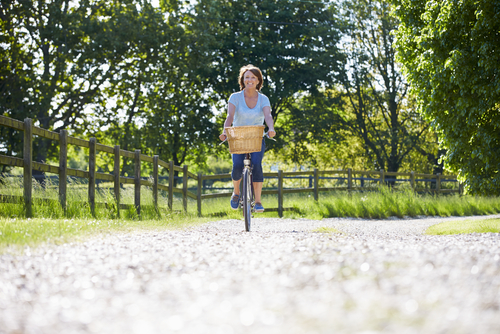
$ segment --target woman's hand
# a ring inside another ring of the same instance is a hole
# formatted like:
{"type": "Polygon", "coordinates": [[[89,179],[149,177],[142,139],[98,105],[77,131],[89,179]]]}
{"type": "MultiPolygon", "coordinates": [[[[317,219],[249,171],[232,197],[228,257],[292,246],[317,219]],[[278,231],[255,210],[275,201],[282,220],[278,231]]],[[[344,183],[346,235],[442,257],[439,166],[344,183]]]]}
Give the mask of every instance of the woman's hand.
{"type": "Polygon", "coordinates": [[[223,141],[227,139],[227,137],[225,133],[222,133],[219,137],[221,141],[223,141]]]}
{"type": "Polygon", "coordinates": [[[268,130],[268,136],[271,138],[275,137],[276,133],[275,130],[268,130]]]}

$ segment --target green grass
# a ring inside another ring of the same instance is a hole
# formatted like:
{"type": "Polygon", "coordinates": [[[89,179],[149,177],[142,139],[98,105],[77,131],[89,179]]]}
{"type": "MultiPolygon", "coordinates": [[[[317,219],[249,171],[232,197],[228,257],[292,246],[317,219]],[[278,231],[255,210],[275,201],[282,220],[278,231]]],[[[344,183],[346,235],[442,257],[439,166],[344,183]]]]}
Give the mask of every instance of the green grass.
{"type": "MultiPolygon", "coordinates": [[[[96,192],[96,203],[108,203],[108,205],[96,205],[95,218],[91,213],[87,198],[88,194],[87,185],[79,181],[72,181],[68,184],[67,201],[67,209],[65,213],[58,200],[58,187],[48,179],[44,187],[33,181],[33,218],[26,218],[23,203],[0,203],[0,251],[7,249],[18,249],[24,246],[33,246],[45,243],[57,244],[83,239],[89,236],[119,232],[128,232],[134,230],[160,230],[186,227],[214,220],[214,218],[209,216],[202,218],[197,217],[196,202],[191,199],[188,204],[188,212],[184,213],[181,197],[175,197],[173,201],[173,212],[169,212],[165,194],[159,197],[159,212],[154,211],[153,204],[152,190],[142,186],[141,193],[141,214],[140,218],[134,208],[120,210],[119,218],[112,191],[102,188],[96,192]]],[[[0,184],[0,195],[22,196],[22,179],[16,178],[4,178],[0,184]]],[[[134,190],[132,186],[121,190],[121,202],[125,204],[134,204],[134,190]]],[[[234,217],[238,216],[236,212],[230,212],[234,217]]]]}
{"type": "Polygon", "coordinates": [[[456,221],[452,221],[446,222],[431,226],[427,229],[425,233],[429,235],[446,235],[459,234],[482,233],[500,233],[500,219],[496,219],[492,219],[470,220],[456,221]]]}
{"type": "Polygon", "coordinates": [[[310,197],[298,196],[285,197],[285,208],[290,206],[295,209],[295,213],[286,213],[291,217],[306,217],[312,219],[319,219],[333,217],[351,217],[375,219],[383,219],[391,217],[442,216],[440,217],[495,214],[500,212],[500,197],[482,197],[451,195],[440,196],[415,194],[411,189],[405,188],[398,190],[392,190],[386,187],[380,187],[379,191],[347,194],[346,192],[328,193],[321,193],[317,202],[310,197]]]}
{"type": "MultiPolygon", "coordinates": [[[[284,207],[294,209],[290,211],[285,211],[284,216],[288,218],[300,218],[319,219],[331,217],[352,217],[378,219],[391,217],[442,216],[467,216],[500,213],[500,197],[480,197],[452,195],[420,195],[405,187],[395,190],[385,187],[379,187],[378,191],[364,192],[321,192],[318,201],[314,201],[311,193],[292,194],[284,196],[284,207]]],[[[120,210],[119,218],[112,190],[102,187],[96,191],[96,203],[108,203],[107,206],[97,204],[95,218],[91,213],[87,200],[88,194],[87,185],[78,181],[69,182],[68,188],[66,213],[61,207],[58,201],[58,188],[48,180],[44,188],[35,181],[33,188],[33,218],[69,219],[98,219],[105,220],[121,218],[127,220],[160,220],[171,213],[167,208],[167,197],[164,192],[159,195],[159,212],[154,211],[151,188],[141,186],[141,218],[132,206],[127,210],[120,210]]],[[[212,217],[241,218],[241,212],[231,210],[228,203],[230,197],[224,197],[202,201],[202,212],[204,216],[212,217]]],[[[22,179],[6,178],[0,186],[0,194],[18,196],[22,199],[22,179]]],[[[23,203],[14,204],[1,203],[0,217],[13,218],[25,217],[23,203]]],[[[121,190],[121,204],[134,204],[134,188],[131,186],[121,190]]],[[[277,196],[263,196],[263,203],[266,208],[276,208],[278,204],[277,196]]],[[[173,207],[174,212],[183,212],[183,206],[180,194],[174,194],[173,207]]],[[[197,206],[195,200],[189,198],[187,215],[197,216],[197,206]]],[[[277,212],[265,212],[257,217],[277,217],[277,212]]]]}
{"type": "Polygon", "coordinates": [[[320,227],[316,229],[311,232],[321,233],[325,233],[327,234],[334,233],[344,233],[334,228],[330,227],[320,227]]]}
{"type": "MultiPolygon", "coordinates": [[[[58,186],[48,178],[44,186],[33,180],[33,218],[74,219],[113,219],[122,218],[128,220],[140,219],[144,220],[153,219],[160,219],[171,212],[167,209],[167,196],[163,193],[158,196],[159,212],[154,211],[152,191],[150,187],[141,187],[141,217],[138,216],[134,206],[134,187],[128,184],[120,191],[122,204],[132,205],[127,209],[121,209],[119,218],[113,191],[106,187],[96,188],[96,199],[95,216],[92,215],[88,201],[88,185],[80,180],[70,180],[68,184],[66,213],[61,206],[58,197],[58,186]]],[[[0,184],[0,194],[22,197],[23,193],[22,178],[4,178],[0,184]]],[[[0,203],[0,217],[19,218],[25,217],[25,210],[22,200],[18,203],[0,203]]],[[[183,210],[181,197],[176,195],[173,201],[173,210],[177,212],[183,210]]],[[[196,214],[196,202],[191,200],[188,213],[196,214]]]]}
{"type": "MultiPolygon", "coordinates": [[[[120,218],[114,202],[112,190],[101,188],[96,195],[96,202],[108,203],[107,206],[97,205],[95,217],[91,213],[87,200],[88,192],[86,184],[76,181],[69,182],[67,208],[65,213],[58,201],[58,187],[48,180],[44,187],[34,181],[33,192],[34,202],[32,219],[26,219],[22,202],[16,204],[0,203],[0,248],[12,246],[35,245],[46,242],[53,243],[61,243],[87,236],[140,229],[155,230],[175,228],[222,219],[242,219],[241,210],[230,210],[229,197],[206,200],[202,203],[203,218],[198,218],[196,200],[188,199],[188,211],[184,214],[182,200],[178,195],[173,201],[173,213],[167,209],[167,198],[165,193],[161,193],[158,200],[160,209],[157,213],[153,207],[152,190],[146,187],[141,188],[141,216],[139,217],[133,207],[127,210],[120,210],[120,218]]],[[[500,197],[447,196],[417,195],[407,188],[393,190],[382,186],[378,191],[361,193],[333,192],[320,194],[318,201],[314,201],[312,194],[302,194],[284,195],[284,207],[294,209],[283,213],[285,218],[298,218],[319,219],[331,217],[352,217],[382,219],[393,216],[400,217],[431,216],[467,216],[500,213],[500,197]]],[[[22,196],[22,179],[6,178],[0,185],[0,194],[7,195],[22,196]]],[[[121,203],[134,204],[134,187],[127,187],[121,191],[121,203]]],[[[266,208],[276,208],[278,204],[277,196],[263,196],[263,203],[266,208]]],[[[266,212],[255,214],[255,218],[278,217],[278,212],[266,212]]],[[[317,232],[333,233],[325,230],[317,232]]]]}
{"type": "Polygon", "coordinates": [[[128,232],[141,230],[146,231],[154,231],[170,229],[179,229],[204,223],[209,221],[209,218],[200,218],[182,214],[171,214],[160,219],[146,220],[106,219],[56,219],[36,218],[32,219],[0,218],[0,252],[10,249],[15,250],[25,246],[34,246],[45,243],[54,244],[61,244],[66,242],[84,240],[86,237],[104,235],[119,232],[128,232]]]}

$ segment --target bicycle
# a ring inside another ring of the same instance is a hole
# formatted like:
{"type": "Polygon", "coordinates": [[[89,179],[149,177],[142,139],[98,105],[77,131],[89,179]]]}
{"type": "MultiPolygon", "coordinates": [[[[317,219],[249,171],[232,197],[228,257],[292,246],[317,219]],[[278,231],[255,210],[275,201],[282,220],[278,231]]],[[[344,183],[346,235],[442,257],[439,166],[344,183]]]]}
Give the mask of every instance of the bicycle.
{"type": "Polygon", "coordinates": [[[252,174],[251,155],[247,152],[244,161],[244,165],[242,179],[243,184],[242,187],[242,195],[240,201],[240,206],[243,210],[243,214],[245,223],[245,228],[247,232],[251,230],[251,222],[252,214],[254,211],[255,202],[254,201],[254,194],[252,174]]]}
{"type": "MultiPolygon", "coordinates": [[[[242,208],[245,224],[245,229],[248,233],[251,229],[251,219],[253,216],[255,204],[254,197],[254,191],[252,175],[252,170],[251,157],[250,153],[245,153],[243,172],[242,179],[242,193],[240,197],[239,208],[242,208]]],[[[270,138],[267,131],[263,134],[263,138],[266,137],[269,139],[276,141],[274,138],[270,138]]],[[[227,135],[226,138],[220,145],[227,141],[227,135]]]]}

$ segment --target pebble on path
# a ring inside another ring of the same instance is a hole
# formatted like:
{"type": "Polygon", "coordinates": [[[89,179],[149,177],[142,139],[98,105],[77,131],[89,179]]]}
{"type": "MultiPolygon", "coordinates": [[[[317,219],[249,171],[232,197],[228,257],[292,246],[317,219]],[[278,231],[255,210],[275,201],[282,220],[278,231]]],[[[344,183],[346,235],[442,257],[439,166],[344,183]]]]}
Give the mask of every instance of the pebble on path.
{"type": "Polygon", "coordinates": [[[23,255],[0,254],[0,333],[312,333],[500,333],[500,235],[492,233],[445,236],[422,235],[428,226],[461,217],[391,220],[329,219],[320,220],[254,218],[252,233],[244,232],[243,220],[225,220],[179,231],[142,232],[96,237],[85,242],[26,249],[23,255]],[[313,232],[323,227],[334,228],[343,233],[325,233],[313,232]]]}

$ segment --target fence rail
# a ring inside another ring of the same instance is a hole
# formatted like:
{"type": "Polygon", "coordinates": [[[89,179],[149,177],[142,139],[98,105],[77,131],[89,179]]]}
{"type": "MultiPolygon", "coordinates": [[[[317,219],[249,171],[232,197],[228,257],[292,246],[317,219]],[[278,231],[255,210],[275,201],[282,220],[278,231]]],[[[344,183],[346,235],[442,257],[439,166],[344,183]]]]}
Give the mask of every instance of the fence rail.
{"type": "MultiPolygon", "coordinates": [[[[62,130],[58,133],[37,127],[33,125],[33,120],[28,118],[23,122],[4,116],[0,116],[0,126],[9,127],[23,132],[23,158],[0,155],[0,164],[23,168],[23,200],[26,212],[26,217],[32,217],[32,186],[33,170],[59,175],[59,201],[63,209],[66,210],[67,177],[71,176],[88,179],[88,200],[91,211],[94,216],[96,205],[105,205],[105,203],[95,203],[96,180],[114,182],[113,188],[118,218],[121,210],[130,206],[120,203],[120,184],[134,184],[134,206],[139,216],[141,208],[140,190],[142,186],[152,187],[154,208],[158,211],[158,190],[168,192],[167,205],[169,210],[172,210],[174,193],[182,194],[183,209],[187,212],[188,198],[196,200],[198,214],[202,216],[202,201],[206,199],[225,197],[230,197],[232,193],[228,192],[203,194],[204,181],[225,179],[230,178],[230,174],[204,175],[190,172],[187,165],[181,166],[175,166],[173,161],[167,162],[160,160],[158,154],[152,157],[142,154],[140,150],[130,151],[121,149],[118,144],[113,147],[97,143],[96,137],[86,140],[69,136],[66,130],[62,130]],[[33,151],[33,139],[34,135],[59,142],[59,166],[32,161],[33,151]],[[67,163],[68,144],[90,149],[88,171],[68,168],[67,163]],[[113,174],[100,173],[96,171],[96,159],[98,151],[114,155],[113,174]],[[120,157],[134,160],[134,177],[128,177],[120,176],[120,157]],[[151,163],[153,172],[150,177],[152,181],[142,179],[141,174],[141,162],[151,163]],[[159,166],[168,172],[168,185],[159,183],[159,166]],[[174,176],[176,172],[182,174],[182,188],[174,187],[174,176]],[[196,193],[188,190],[188,181],[189,177],[197,181],[196,193]]],[[[267,208],[266,211],[277,211],[281,218],[283,211],[292,210],[283,206],[283,194],[304,193],[310,192],[314,194],[314,199],[318,200],[319,192],[332,191],[344,191],[367,190],[365,186],[357,187],[353,185],[353,180],[371,181],[381,184],[386,183],[386,177],[409,177],[411,187],[416,191],[431,191],[437,193],[461,192],[461,184],[458,189],[441,189],[441,181],[456,181],[456,176],[448,176],[407,172],[402,173],[378,171],[332,170],[314,171],[276,172],[264,173],[265,178],[277,178],[277,189],[263,190],[263,194],[278,196],[278,208],[267,208]],[[309,187],[301,188],[283,188],[283,179],[306,177],[310,179],[309,187]],[[319,187],[319,180],[331,179],[327,175],[337,175],[336,179],[346,181],[348,186],[328,187],[319,187]],[[416,181],[435,181],[435,189],[416,188],[416,181]],[[368,176],[372,178],[357,178],[352,175],[368,176]]],[[[18,203],[19,199],[14,196],[0,195],[0,203],[18,203]]]]}

